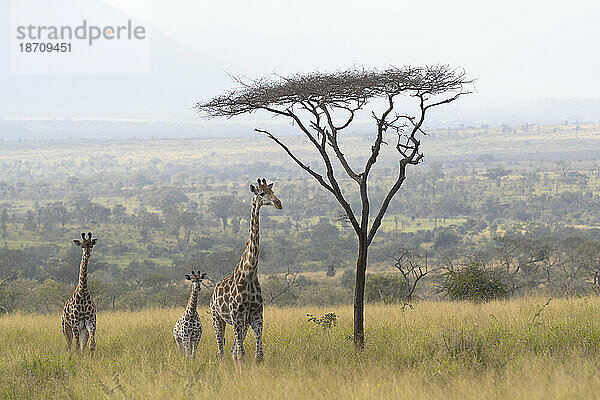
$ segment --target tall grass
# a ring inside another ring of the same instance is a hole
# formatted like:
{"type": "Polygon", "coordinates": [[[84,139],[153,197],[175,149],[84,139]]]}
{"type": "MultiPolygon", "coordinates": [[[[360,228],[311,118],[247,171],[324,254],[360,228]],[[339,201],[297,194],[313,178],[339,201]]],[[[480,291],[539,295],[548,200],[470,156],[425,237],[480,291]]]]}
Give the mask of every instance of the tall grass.
{"type": "MultiPolygon", "coordinates": [[[[354,352],[351,341],[352,311],[350,307],[265,309],[265,362],[259,366],[253,363],[253,335],[249,333],[246,344],[248,360],[236,366],[229,358],[216,363],[214,338],[207,310],[199,310],[205,329],[196,360],[181,360],[170,332],[182,309],[168,309],[98,314],[97,357],[70,355],[65,352],[58,315],[7,315],[0,318],[0,395],[4,398],[77,398],[195,399],[230,398],[253,399],[338,399],[371,398],[518,399],[597,398],[600,391],[600,298],[554,300],[544,307],[547,299],[531,298],[480,304],[453,302],[417,302],[412,309],[391,305],[368,306],[366,310],[366,350],[359,354],[354,352]],[[329,330],[309,322],[305,314],[321,315],[327,312],[336,312],[339,324],[329,330]]],[[[228,326],[227,348],[232,344],[232,331],[228,326]]]]}

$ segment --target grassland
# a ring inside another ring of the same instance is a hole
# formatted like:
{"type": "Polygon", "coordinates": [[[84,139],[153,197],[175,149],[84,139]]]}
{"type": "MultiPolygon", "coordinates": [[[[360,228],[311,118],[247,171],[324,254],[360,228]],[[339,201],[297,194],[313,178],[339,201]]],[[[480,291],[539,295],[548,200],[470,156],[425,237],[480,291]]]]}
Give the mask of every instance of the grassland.
{"type": "MultiPolygon", "coordinates": [[[[367,344],[364,353],[354,353],[349,338],[353,313],[349,306],[331,309],[297,308],[265,310],[265,363],[256,366],[252,360],[253,341],[250,333],[247,339],[248,360],[237,366],[229,358],[218,364],[215,359],[215,344],[206,309],[199,310],[205,326],[197,360],[181,360],[170,332],[182,309],[149,310],[132,313],[99,313],[97,357],[66,355],[57,315],[4,315],[0,320],[0,396],[8,399],[59,398],[210,399],[214,398],[271,399],[443,398],[448,399],[572,399],[597,398],[600,389],[600,298],[591,297],[555,300],[544,306],[547,299],[531,298],[481,304],[440,302],[419,302],[411,309],[393,305],[370,305],[366,311],[367,344]],[[339,317],[337,326],[328,331],[307,321],[306,313],[321,314],[334,311],[339,317]]],[[[227,343],[231,345],[231,332],[228,328],[227,343]]]]}

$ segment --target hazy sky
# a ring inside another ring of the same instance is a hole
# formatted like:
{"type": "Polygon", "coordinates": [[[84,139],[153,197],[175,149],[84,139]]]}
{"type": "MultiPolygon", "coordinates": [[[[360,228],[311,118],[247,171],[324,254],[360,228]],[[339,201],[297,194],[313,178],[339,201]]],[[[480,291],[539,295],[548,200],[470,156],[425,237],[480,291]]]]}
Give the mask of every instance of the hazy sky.
{"type": "MultiPolygon", "coordinates": [[[[0,117],[49,116],[113,117],[190,119],[194,117],[189,110],[195,100],[213,95],[231,86],[225,71],[235,74],[254,76],[272,72],[284,73],[341,68],[354,64],[378,67],[408,64],[445,63],[464,67],[468,74],[477,78],[477,94],[462,101],[462,106],[470,108],[527,104],[546,97],[599,97],[600,44],[600,1],[498,1],[493,2],[462,0],[448,1],[280,1],[108,0],[108,4],[153,26],[165,36],[165,43],[153,47],[153,55],[161,65],[146,77],[98,76],[93,77],[44,75],[26,78],[10,74],[5,67],[0,70],[0,84],[6,84],[12,100],[1,103],[0,117]],[[112,86],[119,94],[112,110],[103,88],[112,86]],[[64,87],[76,101],[61,98],[55,93],[64,87]],[[89,89],[98,86],[98,98],[89,95],[89,89]],[[31,99],[41,97],[38,107],[32,107],[31,99]],[[149,87],[140,99],[139,87],[149,87]],[[78,87],[88,91],[86,96],[78,92],[78,87]],[[156,84],[155,100],[150,94],[156,84]]],[[[51,6],[51,1],[44,0],[41,7],[51,6]]]]}
{"type": "Polygon", "coordinates": [[[525,97],[556,96],[597,96],[600,80],[595,78],[600,64],[600,1],[474,1],[470,0],[438,1],[271,1],[215,2],[191,0],[169,1],[110,0],[110,4],[149,21],[186,45],[197,50],[218,53],[226,67],[238,73],[275,70],[290,71],[334,68],[354,63],[379,66],[410,63],[447,63],[464,66],[469,72],[480,79],[478,89],[493,96],[518,94],[525,97]]]}

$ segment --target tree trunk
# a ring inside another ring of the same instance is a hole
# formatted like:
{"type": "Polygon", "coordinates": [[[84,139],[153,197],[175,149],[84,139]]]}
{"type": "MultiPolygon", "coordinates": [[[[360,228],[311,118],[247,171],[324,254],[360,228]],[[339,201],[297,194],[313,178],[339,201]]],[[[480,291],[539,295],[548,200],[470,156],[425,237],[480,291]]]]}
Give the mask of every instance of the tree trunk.
{"type": "Polygon", "coordinates": [[[222,223],[222,228],[223,232],[225,232],[228,225],[228,222],[226,217],[221,217],[222,223]]]}
{"type": "Polygon", "coordinates": [[[359,237],[359,245],[357,262],[355,288],[354,307],[354,345],[356,350],[364,350],[364,329],[363,325],[364,317],[364,300],[365,278],[367,263],[367,258],[368,250],[366,234],[359,237]]]}

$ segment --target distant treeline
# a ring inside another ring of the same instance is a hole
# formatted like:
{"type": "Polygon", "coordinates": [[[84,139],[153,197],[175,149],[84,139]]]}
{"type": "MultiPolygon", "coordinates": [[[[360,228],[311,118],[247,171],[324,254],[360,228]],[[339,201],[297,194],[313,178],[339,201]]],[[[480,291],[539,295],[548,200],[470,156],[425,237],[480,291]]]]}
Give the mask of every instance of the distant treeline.
{"type": "MultiPolygon", "coordinates": [[[[80,251],[70,242],[82,231],[92,231],[99,239],[90,263],[91,288],[101,308],[134,309],[149,306],[183,305],[188,292],[182,274],[192,269],[206,271],[213,282],[230,273],[239,259],[247,233],[251,196],[247,184],[264,175],[275,181],[276,192],[283,202],[283,211],[266,210],[261,216],[261,258],[259,266],[266,302],[275,305],[348,303],[352,301],[356,244],[342,215],[330,196],[291,166],[283,169],[257,156],[229,165],[213,158],[212,164],[177,159],[177,150],[161,154],[162,147],[182,145],[180,141],[141,142],[144,152],[157,151],[152,157],[132,147],[131,154],[106,151],[87,156],[65,144],[35,151],[48,151],[54,156],[36,159],[34,151],[16,150],[0,162],[0,311],[33,310],[44,312],[58,310],[70,293],[77,279],[80,251]]],[[[459,284],[488,285],[492,282],[500,290],[494,296],[512,296],[530,293],[565,295],[595,293],[600,284],[600,176],[598,164],[566,161],[503,164],[484,157],[477,162],[458,164],[430,163],[414,168],[390,208],[370,253],[367,288],[368,301],[402,301],[434,297],[461,298],[459,284]],[[408,297],[416,269],[404,275],[401,269],[413,265],[428,270],[408,297]],[[400,257],[410,251],[411,259],[400,257]]],[[[381,202],[392,171],[385,167],[378,170],[370,185],[372,204],[381,202]]],[[[201,301],[207,301],[210,290],[205,290],[201,301]]],[[[249,145],[247,151],[254,155],[257,150],[249,145]]]]}

